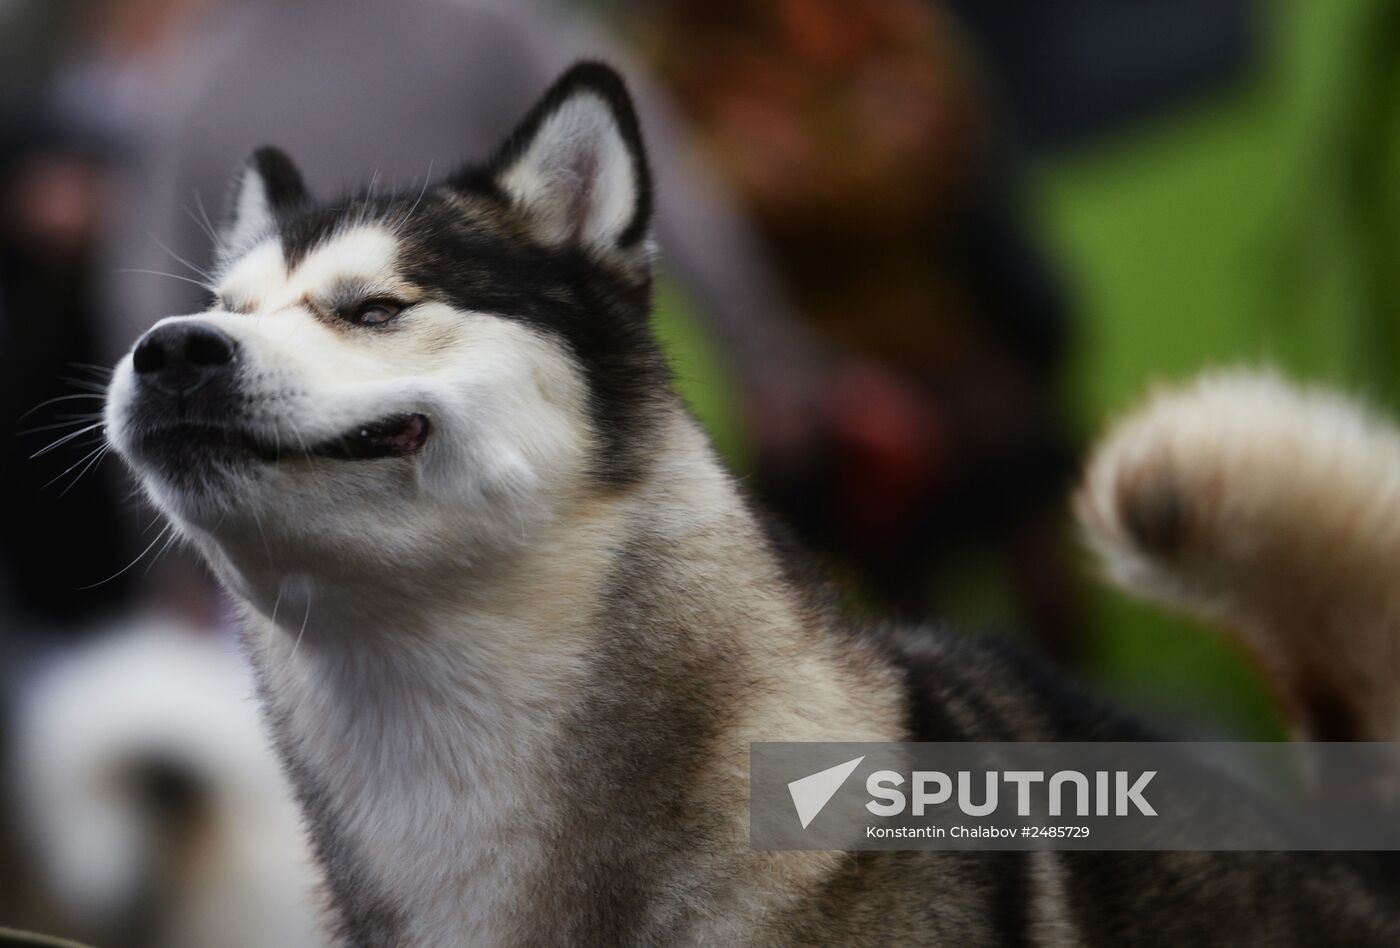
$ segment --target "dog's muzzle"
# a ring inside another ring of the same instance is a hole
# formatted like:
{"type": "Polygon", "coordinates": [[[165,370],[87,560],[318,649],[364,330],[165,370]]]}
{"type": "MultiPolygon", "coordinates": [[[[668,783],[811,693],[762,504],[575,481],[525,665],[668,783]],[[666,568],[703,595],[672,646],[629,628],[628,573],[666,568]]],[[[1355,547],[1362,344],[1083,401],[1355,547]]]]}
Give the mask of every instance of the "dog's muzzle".
{"type": "Polygon", "coordinates": [[[352,427],[338,436],[314,441],[309,447],[292,438],[284,439],[297,445],[295,449],[282,445],[283,438],[259,432],[247,417],[250,399],[243,386],[239,344],[233,337],[211,324],[190,319],[153,328],[137,344],[131,355],[134,384],[131,411],[134,453],[168,472],[194,470],[204,474],[210,464],[242,465],[253,459],[274,463],[300,454],[351,461],[414,456],[429,437],[430,423],[424,414],[412,412],[393,413],[352,427]]]}

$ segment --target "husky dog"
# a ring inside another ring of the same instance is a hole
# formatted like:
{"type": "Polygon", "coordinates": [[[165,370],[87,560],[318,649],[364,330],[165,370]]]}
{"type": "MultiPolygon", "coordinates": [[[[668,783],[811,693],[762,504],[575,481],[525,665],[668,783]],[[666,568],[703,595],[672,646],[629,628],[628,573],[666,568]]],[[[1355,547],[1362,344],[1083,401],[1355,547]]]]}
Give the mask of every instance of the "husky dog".
{"type": "Polygon", "coordinates": [[[1033,663],[992,648],[928,634],[848,630],[812,584],[781,558],[672,388],[649,327],[652,184],[636,119],[622,80],[603,64],[581,63],[558,80],[493,157],[420,189],[317,203],[283,153],[261,149],[237,178],[209,310],[160,320],[117,367],[105,414],[109,436],[149,494],[241,602],[265,708],[327,879],[331,926],[344,945],[513,945],[1138,944],[1311,942],[1393,943],[1400,933],[1389,904],[1343,862],[1300,855],[757,852],[747,844],[747,757],[750,741],[1133,739],[1140,734],[1033,663]]]}

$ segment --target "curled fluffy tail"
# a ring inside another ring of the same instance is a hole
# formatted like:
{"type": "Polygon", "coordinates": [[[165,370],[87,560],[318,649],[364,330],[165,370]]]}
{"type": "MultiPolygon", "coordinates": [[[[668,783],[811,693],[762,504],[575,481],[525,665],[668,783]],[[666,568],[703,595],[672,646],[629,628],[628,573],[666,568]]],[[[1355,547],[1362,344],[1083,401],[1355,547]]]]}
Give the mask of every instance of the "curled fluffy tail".
{"type": "Polygon", "coordinates": [[[1233,372],[1205,376],[1181,388],[1160,391],[1114,427],[1092,456],[1076,505],[1083,528],[1114,581],[1130,591],[1222,625],[1256,658],[1288,707],[1300,737],[1315,740],[1400,740],[1400,431],[1336,393],[1293,387],[1273,374],[1233,372]]]}

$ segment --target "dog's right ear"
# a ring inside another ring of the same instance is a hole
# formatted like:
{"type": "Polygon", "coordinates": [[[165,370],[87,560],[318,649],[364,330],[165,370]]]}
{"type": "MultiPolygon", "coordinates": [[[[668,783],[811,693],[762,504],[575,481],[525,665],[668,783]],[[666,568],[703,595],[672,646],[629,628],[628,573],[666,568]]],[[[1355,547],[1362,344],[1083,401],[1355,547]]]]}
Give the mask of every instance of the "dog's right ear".
{"type": "Polygon", "coordinates": [[[300,173],[289,157],[278,148],[265,146],[256,150],[240,170],[234,180],[223,225],[220,229],[218,255],[220,265],[224,265],[273,232],[279,219],[306,207],[311,199],[300,173]]]}
{"type": "Polygon", "coordinates": [[[566,71],[541,98],[483,170],[490,186],[523,212],[533,236],[551,247],[573,247],[626,266],[646,267],[652,210],[652,180],[635,110],[621,75],[601,62],[583,61],[566,71]]]}

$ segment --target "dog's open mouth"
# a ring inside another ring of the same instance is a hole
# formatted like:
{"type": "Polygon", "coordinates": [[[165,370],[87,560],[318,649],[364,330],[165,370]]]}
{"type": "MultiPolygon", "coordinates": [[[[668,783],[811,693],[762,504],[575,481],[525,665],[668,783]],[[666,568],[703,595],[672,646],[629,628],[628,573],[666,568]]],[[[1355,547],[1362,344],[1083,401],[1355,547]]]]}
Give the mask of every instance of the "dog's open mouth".
{"type": "Polygon", "coordinates": [[[429,436],[430,425],[426,416],[417,412],[388,416],[376,422],[356,427],[337,437],[307,446],[284,439],[276,443],[234,426],[182,423],[149,431],[144,438],[147,448],[166,453],[241,456],[251,456],[273,463],[298,457],[319,457],[350,461],[413,456],[421,449],[429,436]]]}
{"type": "Polygon", "coordinates": [[[308,454],[347,460],[360,460],[389,457],[406,457],[417,453],[426,441],[430,427],[425,415],[414,413],[393,416],[372,424],[361,427],[331,441],[312,448],[308,454]]]}

